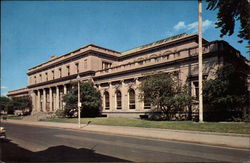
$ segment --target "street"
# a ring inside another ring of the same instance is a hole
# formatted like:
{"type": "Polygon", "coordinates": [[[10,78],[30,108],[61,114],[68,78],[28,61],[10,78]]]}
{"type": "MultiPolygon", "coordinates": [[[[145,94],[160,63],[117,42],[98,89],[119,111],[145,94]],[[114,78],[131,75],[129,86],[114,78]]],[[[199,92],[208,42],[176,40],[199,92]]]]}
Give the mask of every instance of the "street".
{"type": "Polygon", "coordinates": [[[1,156],[0,160],[6,162],[47,162],[51,161],[56,162],[68,161],[77,162],[81,161],[84,162],[141,162],[194,162],[244,162],[250,160],[250,150],[238,149],[191,143],[153,139],[123,136],[111,135],[99,133],[79,131],[75,130],[33,126],[24,125],[8,124],[4,123],[3,125],[7,130],[7,141],[1,141],[1,156]]]}

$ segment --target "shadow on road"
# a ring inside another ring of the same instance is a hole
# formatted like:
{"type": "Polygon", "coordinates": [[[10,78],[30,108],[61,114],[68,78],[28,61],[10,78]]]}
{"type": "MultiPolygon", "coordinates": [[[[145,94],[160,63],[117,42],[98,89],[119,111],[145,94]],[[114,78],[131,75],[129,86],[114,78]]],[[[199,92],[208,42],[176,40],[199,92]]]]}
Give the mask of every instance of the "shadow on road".
{"type": "Polygon", "coordinates": [[[100,154],[97,153],[93,150],[83,148],[79,148],[79,149],[66,146],[62,145],[58,146],[50,147],[47,149],[42,151],[34,152],[28,150],[21,147],[16,144],[11,142],[10,140],[5,140],[7,141],[1,141],[0,161],[7,162],[70,162],[122,162],[130,162],[127,160],[125,160],[100,154]]]}

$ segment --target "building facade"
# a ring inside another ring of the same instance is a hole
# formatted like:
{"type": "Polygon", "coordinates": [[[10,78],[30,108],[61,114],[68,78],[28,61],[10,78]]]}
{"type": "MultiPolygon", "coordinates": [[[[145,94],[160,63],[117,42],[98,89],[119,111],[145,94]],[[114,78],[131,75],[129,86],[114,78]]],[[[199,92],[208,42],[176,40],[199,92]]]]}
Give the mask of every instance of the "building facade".
{"type": "MultiPolygon", "coordinates": [[[[32,112],[54,112],[58,109],[63,109],[64,105],[62,98],[71,88],[72,84],[78,81],[77,76],[80,75],[80,81],[84,81],[89,80],[93,82],[97,89],[101,91],[102,110],[102,114],[111,117],[138,117],[145,114],[150,111],[151,106],[145,102],[145,103],[138,98],[139,92],[138,88],[145,75],[157,72],[175,72],[183,83],[189,84],[191,88],[190,92],[195,98],[198,94],[198,35],[181,34],[145,45],[123,52],[119,52],[91,44],[83,47],[58,57],[54,55],[46,62],[31,68],[27,71],[28,79],[28,84],[27,88],[11,91],[7,95],[11,97],[26,95],[30,95],[32,100],[32,112]]],[[[214,74],[219,67],[229,62],[241,66],[244,71],[248,72],[249,68],[248,61],[236,50],[224,41],[215,41],[209,42],[203,39],[203,79],[209,79],[214,78],[214,74]]],[[[195,104],[191,110],[192,113],[199,113],[195,104]]]]}

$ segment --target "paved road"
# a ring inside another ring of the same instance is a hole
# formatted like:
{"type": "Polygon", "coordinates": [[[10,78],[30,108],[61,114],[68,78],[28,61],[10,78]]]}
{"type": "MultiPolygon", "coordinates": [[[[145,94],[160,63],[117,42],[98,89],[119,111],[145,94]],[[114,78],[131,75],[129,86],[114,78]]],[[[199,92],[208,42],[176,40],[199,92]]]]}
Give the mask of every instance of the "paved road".
{"type": "Polygon", "coordinates": [[[42,162],[51,161],[55,162],[70,161],[83,161],[108,162],[112,161],[141,162],[147,161],[154,162],[212,162],[214,161],[219,162],[223,161],[232,162],[244,162],[250,160],[250,150],[227,148],[204,145],[171,141],[140,138],[122,136],[118,136],[96,133],[87,132],[65,129],[43,127],[22,125],[10,124],[4,124],[7,129],[8,142],[1,142],[1,160],[6,162],[11,161],[17,161],[26,162],[30,161],[34,162],[38,161],[42,162]]]}

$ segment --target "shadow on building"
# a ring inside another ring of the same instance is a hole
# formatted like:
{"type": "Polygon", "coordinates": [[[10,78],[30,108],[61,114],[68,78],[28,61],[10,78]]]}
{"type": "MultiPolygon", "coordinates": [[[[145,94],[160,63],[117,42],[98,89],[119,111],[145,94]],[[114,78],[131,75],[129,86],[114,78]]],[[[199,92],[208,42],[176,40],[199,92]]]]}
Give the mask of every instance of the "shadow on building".
{"type": "Polygon", "coordinates": [[[113,157],[95,153],[95,150],[88,149],[84,148],[79,148],[79,149],[66,146],[62,145],[50,147],[45,150],[41,151],[35,152],[30,151],[21,147],[7,139],[8,140],[2,141],[1,140],[0,161],[3,162],[56,162],[130,162],[127,160],[125,160],[113,157]]]}

